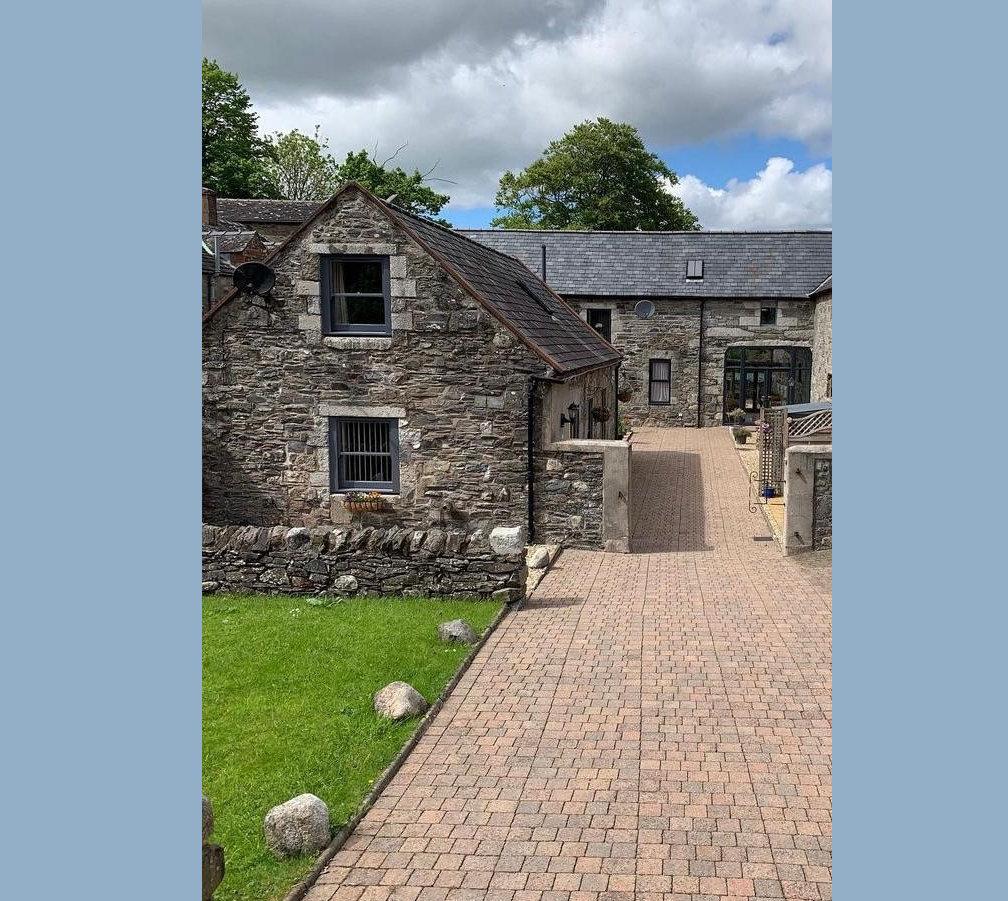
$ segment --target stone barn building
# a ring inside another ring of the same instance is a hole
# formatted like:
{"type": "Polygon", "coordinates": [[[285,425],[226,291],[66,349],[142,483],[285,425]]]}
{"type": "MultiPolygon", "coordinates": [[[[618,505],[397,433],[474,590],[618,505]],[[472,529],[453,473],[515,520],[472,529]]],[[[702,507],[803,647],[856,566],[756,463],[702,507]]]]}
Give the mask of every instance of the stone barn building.
{"type": "Polygon", "coordinates": [[[213,525],[469,530],[523,525],[536,540],[626,551],[629,537],[629,444],[616,439],[619,352],[519,260],[383,202],[358,185],[347,185],[294,229],[266,260],[277,280],[267,296],[227,293],[204,314],[204,522],[213,525]],[[362,492],[381,502],[370,513],[352,509],[362,492]]]}
{"type": "Polygon", "coordinates": [[[828,396],[826,348],[831,316],[831,231],[751,232],[597,232],[494,230],[466,230],[467,237],[515,257],[534,270],[626,357],[619,374],[622,388],[633,390],[630,400],[620,404],[620,418],[628,425],[712,425],[725,423],[732,409],[744,409],[747,422],[756,419],[760,407],[803,402],[828,396]]]}

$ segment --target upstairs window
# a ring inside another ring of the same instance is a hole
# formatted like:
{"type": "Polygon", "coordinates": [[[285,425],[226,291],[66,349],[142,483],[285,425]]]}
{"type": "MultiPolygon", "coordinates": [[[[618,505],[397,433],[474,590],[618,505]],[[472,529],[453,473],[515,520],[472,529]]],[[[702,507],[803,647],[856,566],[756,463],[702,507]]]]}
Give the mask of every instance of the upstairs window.
{"type": "Polygon", "coordinates": [[[760,326],[777,325],[777,304],[765,304],[761,306],[760,315],[760,326]]]}
{"type": "Polygon", "coordinates": [[[671,401],[671,361],[667,359],[651,359],[649,365],[649,404],[669,405],[671,401]]]}
{"type": "Polygon", "coordinates": [[[330,490],[335,493],[351,490],[370,490],[396,494],[399,489],[399,465],[398,420],[387,418],[331,417],[330,422],[330,490]]]}
{"type": "Polygon", "coordinates": [[[391,307],[388,257],[375,256],[324,256],[321,265],[321,308],[324,333],[340,335],[391,335],[391,307]]]}
{"type": "Polygon", "coordinates": [[[686,275],[687,279],[703,279],[704,275],[704,264],[703,260],[694,259],[687,261],[687,271],[686,275]]]}
{"type": "Polygon", "coordinates": [[[587,309],[587,322],[607,341],[611,341],[611,311],[608,309],[587,309]]]}

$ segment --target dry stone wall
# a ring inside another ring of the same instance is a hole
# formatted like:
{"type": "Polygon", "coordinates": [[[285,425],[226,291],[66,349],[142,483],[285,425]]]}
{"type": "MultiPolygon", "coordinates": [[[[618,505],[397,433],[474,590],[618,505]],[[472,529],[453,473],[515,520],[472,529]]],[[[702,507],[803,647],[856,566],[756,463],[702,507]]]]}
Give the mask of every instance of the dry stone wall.
{"type": "Polygon", "coordinates": [[[832,548],[832,457],[815,458],[814,467],[813,508],[812,519],[812,541],[813,549],[827,549],[832,548]]]}
{"type": "Polygon", "coordinates": [[[815,302],[813,352],[812,385],[811,399],[816,402],[829,398],[828,386],[832,372],[832,301],[831,292],[815,302]]]}
{"type": "Polygon", "coordinates": [[[523,597],[526,577],[523,536],[517,541],[499,541],[497,532],[509,539],[516,529],[462,531],[440,529],[303,527],[203,526],[203,578],[205,591],[329,595],[482,596],[508,601],[523,597]]]}

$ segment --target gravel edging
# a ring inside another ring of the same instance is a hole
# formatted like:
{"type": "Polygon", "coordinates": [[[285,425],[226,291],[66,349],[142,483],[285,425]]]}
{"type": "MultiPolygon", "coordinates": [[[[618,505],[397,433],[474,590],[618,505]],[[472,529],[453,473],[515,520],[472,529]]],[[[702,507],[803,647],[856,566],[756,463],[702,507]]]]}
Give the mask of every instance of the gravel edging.
{"type": "Polygon", "coordinates": [[[284,896],[283,901],[302,901],[332,859],[339,851],[401,767],[474,660],[476,656],[504,618],[513,610],[518,610],[524,601],[524,597],[518,601],[506,604],[477,641],[441,694],[421,720],[416,730],[384,772],[378,777],[371,790],[351,817],[321,853],[309,873],[284,896]]]}

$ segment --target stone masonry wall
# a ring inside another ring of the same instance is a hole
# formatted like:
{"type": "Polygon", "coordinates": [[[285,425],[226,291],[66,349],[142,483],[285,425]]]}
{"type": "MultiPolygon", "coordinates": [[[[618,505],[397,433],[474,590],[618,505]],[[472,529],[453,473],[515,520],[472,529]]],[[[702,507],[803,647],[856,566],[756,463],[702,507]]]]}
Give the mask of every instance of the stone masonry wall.
{"type": "Polygon", "coordinates": [[[203,577],[205,590],[259,593],[306,593],[322,595],[380,594],[389,595],[489,596],[506,602],[523,597],[525,584],[524,544],[514,553],[495,553],[486,531],[448,531],[436,528],[421,530],[390,528],[341,529],[321,526],[289,528],[283,525],[270,527],[244,526],[203,526],[203,577]]]}
{"type": "Polygon", "coordinates": [[[697,404],[697,356],[699,349],[699,301],[651,298],[657,310],[651,319],[641,320],[634,313],[635,305],[644,298],[599,298],[575,297],[570,300],[585,318],[589,309],[607,309],[611,311],[611,341],[626,357],[619,371],[619,389],[633,392],[629,401],[619,401],[619,418],[627,427],[644,425],[661,426],[695,425],[697,404]],[[650,405],[648,396],[649,362],[652,358],[670,359],[671,363],[671,403],[667,405],[650,405]]]}
{"type": "Polygon", "coordinates": [[[569,548],[599,549],[603,547],[603,452],[594,453],[545,450],[537,456],[535,471],[536,476],[534,522],[536,543],[556,544],[569,548]]]}
{"type": "MultiPolygon", "coordinates": [[[[588,309],[607,309],[611,310],[612,342],[626,357],[619,371],[619,388],[633,391],[630,399],[619,403],[619,418],[626,426],[694,426],[697,422],[697,389],[701,302],[695,299],[650,298],[657,309],[650,319],[640,320],[633,311],[641,298],[605,298],[571,297],[570,302],[586,317],[588,309]],[[671,404],[655,405],[649,402],[649,363],[651,359],[669,359],[671,363],[671,404]]],[[[703,309],[703,425],[720,425],[723,421],[724,357],[726,348],[738,345],[770,345],[812,347],[814,302],[803,300],[778,300],[778,323],[772,326],[759,324],[761,300],[707,299],[703,309]]]]}
{"type": "Polygon", "coordinates": [[[828,376],[832,376],[832,297],[830,292],[815,302],[811,400],[820,401],[827,399],[828,376]]]}
{"type": "Polygon", "coordinates": [[[726,348],[733,346],[793,346],[812,348],[813,302],[805,300],[795,301],[778,300],[777,325],[759,325],[761,300],[751,300],[707,300],[704,313],[703,425],[721,425],[723,420],[724,362],[726,348]]]}
{"type": "Polygon", "coordinates": [[[812,545],[815,550],[832,548],[832,457],[826,458],[817,458],[814,463],[812,545]]]}
{"type": "Polygon", "coordinates": [[[543,371],[543,363],[453,282],[435,262],[354,191],[345,193],[340,204],[273,262],[278,281],[269,299],[236,297],[204,329],[204,521],[218,524],[311,526],[324,524],[469,530],[523,520],[527,514],[526,438],[528,376],[543,371]],[[390,496],[390,512],[351,518],[338,495],[330,493],[328,417],[335,415],[390,416],[399,420],[400,492],[390,496]],[[320,257],[321,253],[387,253],[391,266],[392,336],[379,337],[322,336],[320,312],[320,257]]]}

